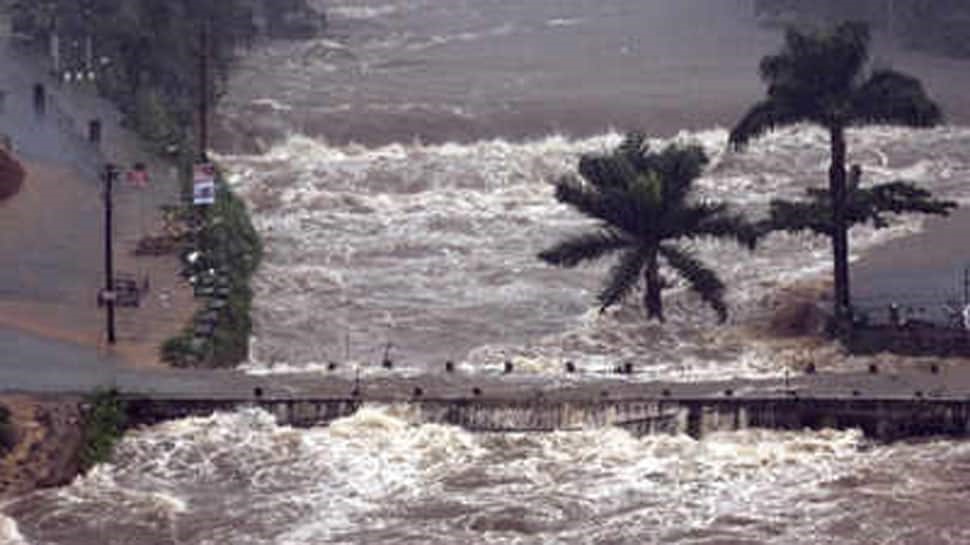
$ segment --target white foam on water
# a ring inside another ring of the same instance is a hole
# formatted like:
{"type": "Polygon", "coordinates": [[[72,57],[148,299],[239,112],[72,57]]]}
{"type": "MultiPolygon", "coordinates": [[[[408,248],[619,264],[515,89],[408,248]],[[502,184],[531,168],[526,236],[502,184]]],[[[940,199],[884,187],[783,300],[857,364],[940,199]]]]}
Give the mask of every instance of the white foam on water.
{"type": "MultiPolygon", "coordinates": [[[[924,501],[937,506],[960,491],[953,486],[969,448],[961,443],[879,446],[868,444],[858,431],[745,431],[712,433],[701,440],[663,435],[638,438],[615,428],[532,434],[475,434],[450,426],[424,423],[413,405],[367,406],[325,428],[299,430],[277,425],[265,411],[248,410],[169,422],[126,435],[111,460],[64,489],[37,493],[6,506],[26,529],[46,543],[66,543],[55,530],[69,525],[72,544],[93,545],[104,535],[150,542],[271,544],[358,543],[586,543],[614,538],[621,532],[634,542],[692,543],[740,541],[768,545],[811,545],[823,534],[835,545],[856,544],[857,533],[845,530],[848,517],[883,520],[882,526],[864,530],[874,538],[907,544],[918,542],[898,537],[939,528],[916,516],[917,525],[891,514],[894,509],[911,511],[924,501]]],[[[944,531],[957,537],[943,543],[959,544],[959,523],[948,523],[944,531]]]]}
{"type": "Polygon", "coordinates": [[[252,101],[249,103],[255,106],[263,106],[275,111],[287,112],[292,111],[293,107],[289,105],[272,98],[260,98],[252,101]]]}
{"type": "Polygon", "coordinates": [[[399,6],[391,4],[377,6],[335,6],[327,8],[327,15],[331,17],[341,17],[351,19],[372,19],[390,16],[396,13],[400,10],[399,6]]]}
{"type": "Polygon", "coordinates": [[[583,23],[586,19],[578,18],[553,18],[555,19],[550,19],[545,22],[546,26],[553,27],[569,27],[578,25],[583,23]]]}
{"type": "Polygon", "coordinates": [[[270,415],[259,411],[245,411],[170,422],[127,435],[118,446],[111,463],[99,466],[66,488],[30,499],[36,518],[24,517],[29,527],[74,521],[79,544],[116,524],[138,529],[144,539],[191,534],[191,543],[263,543],[294,544],[334,542],[394,543],[406,535],[430,543],[509,543],[521,538],[529,542],[574,542],[586,533],[602,537],[631,526],[663,535],[674,528],[705,529],[713,518],[751,512],[764,524],[805,497],[814,497],[817,484],[848,474],[858,465],[861,436],[856,432],[783,433],[759,431],[714,434],[701,441],[679,436],[635,437],[616,429],[538,434],[473,434],[454,427],[424,423],[411,406],[366,406],[350,417],[338,420],[326,428],[298,430],[276,425],[270,415]]]}
{"type": "Polygon", "coordinates": [[[20,532],[17,524],[15,520],[0,513],[0,543],[7,545],[28,545],[29,543],[20,532]]]}
{"type": "MultiPolygon", "coordinates": [[[[573,173],[582,153],[609,151],[622,139],[618,133],[577,140],[558,135],[521,142],[497,139],[461,144],[400,143],[373,148],[358,145],[334,146],[297,134],[262,155],[221,157],[230,169],[232,183],[253,206],[256,224],[266,240],[267,257],[256,281],[255,332],[250,370],[276,373],[345,358],[346,336],[351,340],[351,358],[374,366],[385,343],[394,343],[408,373],[438,368],[446,358],[492,373],[511,357],[525,371],[558,373],[567,360],[596,376],[627,360],[635,363],[644,381],[673,376],[762,377],[783,373],[788,356],[774,357],[774,347],[746,338],[747,321],[761,312],[766,294],[795,282],[820,278],[831,270],[828,240],[810,235],[773,234],[751,255],[730,244],[698,240],[688,245],[717,270],[727,284],[732,321],[721,327],[677,279],[666,295],[669,322],[663,329],[644,322],[637,296],[601,316],[592,305],[607,264],[573,270],[557,270],[540,263],[534,255],[564,235],[587,229],[593,224],[553,199],[553,181],[573,173]]],[[[712,159],[699,184],[699,198],[719,198],[756,217],[765,214],[771,198],[799,198],[808,186],[826,186],[829,148],[826,133],[808,125],[779,130],[751,143],[743,154],[728,151],[726,129],[679,133],[672,141],[699,143],[712,159]]],[[[969,202],[970,130],[961,128],[921,130],[879,128],[849,131],[849,161],[862,165],[865,184],[910,178],[945,198],[969,202]]],[[[854,259],[873,246],[919,231],[923,220],[911,215],[882,230],[862,226],[853,230],[851,246],[854,259]]],[[[655,149],[667,142],[650,140],[655,149]]]]}

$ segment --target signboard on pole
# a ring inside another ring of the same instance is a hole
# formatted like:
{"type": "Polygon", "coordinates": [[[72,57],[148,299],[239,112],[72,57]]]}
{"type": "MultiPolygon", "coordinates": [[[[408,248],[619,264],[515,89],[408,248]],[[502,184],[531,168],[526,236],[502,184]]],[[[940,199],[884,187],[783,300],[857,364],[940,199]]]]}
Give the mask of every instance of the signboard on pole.
{"type": "Polygon", "coordinates": [[[194,165],[193,174],[193,204],[198,205],[212,205],[215,201],[215,167],[210,163],[203,163],[194,165]]]}

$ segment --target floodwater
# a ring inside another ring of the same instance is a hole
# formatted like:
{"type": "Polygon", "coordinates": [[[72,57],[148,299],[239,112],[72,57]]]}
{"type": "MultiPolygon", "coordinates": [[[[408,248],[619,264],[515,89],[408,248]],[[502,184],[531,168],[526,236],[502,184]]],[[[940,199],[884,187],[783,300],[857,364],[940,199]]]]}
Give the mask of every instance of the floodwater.
{"type": "MultiPolygon", "coordinates": [[[[306,42],[264,44],[248,54],[224,103],[217,151],[238,191],[248,200],[266,244],[266,261],[257,277],[252,358],[245,369],[258,374],[324,369],[329,361],[341,361],[346,372],[375,373],[388,344],[399,374],[435,373],[448,358],[468,373],[499,373],[505,360],[555,386],[565,360],[578,363],[580,380],[596,380],[622,361],[635,363],[638,380],[779,376],[793,361],[817,360],[824,369],[849,370],[865,364],[827,345],[781,346],[750,334],[793,283],[817,281],[828,273],[828,244],[808,235],[773,235],[753,255],[728,244],[694,241],[692,248],[722,275],[733,315],[723,326],[677,283],[665,294],[670,322],[663,327],[644,323],[636,300],[599,315],[594,296],[608,264],[566,272],[543,265],[534,255],[563,236],[591,224],[553,199],[553,182],[574,172],[580,154],[608,150],[631,128],[646,131],[657,147],[671,141],[700,143],[713,160],[699,185],[700,197],[718,198],[757,217],[775,196],[793,197],[826,180],[827,142],[824,133],[806,126],[777,131],[740,154],[726,151],[727,129],[761,93],[756,61],[781,43],[778,32],[754,28],[742,2],[722,0],[333,0],[326,3],[332,26],[326,37],[306,42]]],[[[404,407],[374,406],[324,429],[292,430],[255,411],[179,421],[132,433],[108,463],[68,487],[16,499],[3,508],[0,536],[34,545],[116,543],[471,543],[882,544],[967,543],[970,529],[957,510],[967,499],[970,452],[965,444],[943,441],[877,447],[851,431],[790,433],[751,431],[713,435],[700,441],[679,437],[633,437],[616,430],[527,435],[480,435],[414,421],[404,407]]],[[[850,160],[862,166],[867,183],[909,178],[962,203],[970,200],[970,130],[958,124],[930,130],[871,128],[850,132],[850,160]]],[[[897,60],[949,103],[959,63],[879,51],[877,61],[897,60]]],[[[919,219],[907,218],[880,232],[863,227],[853,232],[854,253],[920,230],[919,219]]]]}

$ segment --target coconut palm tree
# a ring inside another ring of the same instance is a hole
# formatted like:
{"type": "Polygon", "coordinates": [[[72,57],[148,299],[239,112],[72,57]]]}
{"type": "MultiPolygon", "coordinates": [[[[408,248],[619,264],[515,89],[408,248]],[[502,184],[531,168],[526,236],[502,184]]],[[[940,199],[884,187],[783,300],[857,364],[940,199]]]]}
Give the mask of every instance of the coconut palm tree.
{"type": "Polygon", "coordinates": [[[767,85],[767,97],[752,107],[731,131],[730,141],[735,148],[742,148],[751,140],[777,127],[801,123],[812,123],[824,127],[829,133],[831,158],[829,173],[834,271],[834,314],[840,324],[849,316],[850,303],[846,211],[846,128],[869,124],[891,124],[915,127],[933,126],[942,120],[940,108],[928,98],[920,82],[913,77],[888,69],[867,72],[868,50],[870,39],[868,26],[863,23],[847,22],[825,31],[804,31],[791,28],[787,31],[784,45],[779,53],[763,57],[760,66],[761,77],[767,85]]]}
{"type": "Polygon", "coordinates": [[[618,260],[609,272],[598,298],[602,311],[623,299],[632,292],[642,274],[644,280],[643,303],[648,319],[664,320],[661,293],[666,284],[660,273],[661,260],[685,279],[692,290],[714,309],[721,321],[727,319],[727,308],[723,299],[725,286],[714,272],[702,263],[690,250],[677,244],[679,240],[706,237],[728,238],[754,249],[758,233],[757,228],[739,215],[731,214],[723,203],[689,200],[693,184],[708,161],[704,153],[698,146],[681,147],[672,145],[659,152],[649,152],[642,135],[632,134],[611,154],[582,157],[579,167],[581,178],[567,177],[559,181],[556,187],[556,198],[601,223],[595,231],[571,236],[539,254],[539,258],[553,265],[569,267],[618,253],[618,260]]]}

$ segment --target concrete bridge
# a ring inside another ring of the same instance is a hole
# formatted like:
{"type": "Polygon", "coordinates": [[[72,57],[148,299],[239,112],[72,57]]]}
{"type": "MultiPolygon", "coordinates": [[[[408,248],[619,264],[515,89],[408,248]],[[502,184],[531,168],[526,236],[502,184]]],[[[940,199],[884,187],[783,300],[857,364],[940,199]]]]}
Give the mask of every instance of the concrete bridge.
{"type": "Polygon", "coordinates": [[[970,436],[970,399],[911,397],[862,398],[856,396],[815,398],[789,393],[785,395],[678,397],[669,396],[587,400],[575,399],[454,398],[418,399],[362,399],[357,397],[307,398],[229,398],[217,399],[126,396],[129,426],[148,425],[166,420],[248,408],[260,408],[274,415],[280,424],[301,427],[321,426],[353,414],[365,404],[402,404],[412,411],[414,421],[454,425],[476,432],[531,432],[570,431],[613,426],[625,429],[637,436],[656,433],[685,433],[697,439],[710,432],[757,428],[791,430],[833,428],[838,429],[858,428],[871,438],[884,441],[931,435],[970,436]]]}

